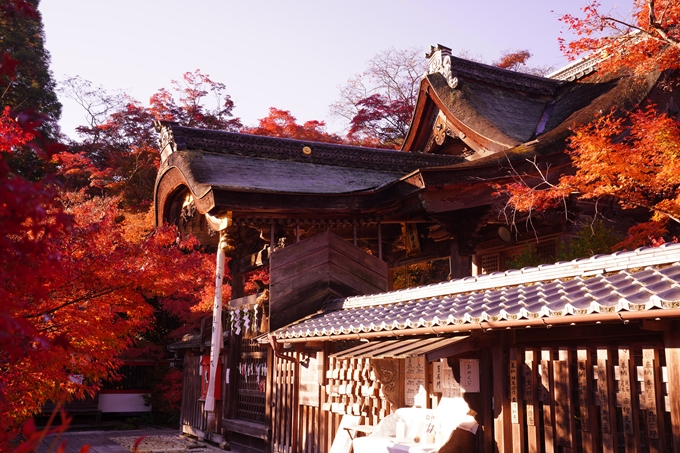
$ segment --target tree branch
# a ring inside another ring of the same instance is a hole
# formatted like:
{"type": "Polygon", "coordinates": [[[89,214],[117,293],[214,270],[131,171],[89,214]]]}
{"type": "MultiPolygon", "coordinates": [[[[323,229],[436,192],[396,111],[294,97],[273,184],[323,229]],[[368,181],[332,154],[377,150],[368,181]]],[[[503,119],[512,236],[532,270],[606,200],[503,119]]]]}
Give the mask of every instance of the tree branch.
{"type": "Polygon", "coordinates": [[[42,316],[54,314],[55,312],[64,308],[68,306],[76,304],[87,300],[99,298],[107,295],[124,288],[133,286],[131,284],[123,285],[112,287],[98,293],[90,294],[62,303],[62,304],[37,314],[29,315],[24,317],[28,319],[42,317],[42,316]]]}

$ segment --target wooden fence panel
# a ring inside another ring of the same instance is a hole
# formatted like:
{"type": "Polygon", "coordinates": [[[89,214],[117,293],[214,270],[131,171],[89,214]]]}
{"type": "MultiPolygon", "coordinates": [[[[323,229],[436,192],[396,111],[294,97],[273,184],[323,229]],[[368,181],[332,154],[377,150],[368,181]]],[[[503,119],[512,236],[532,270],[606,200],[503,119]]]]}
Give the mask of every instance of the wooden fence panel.
{"type": "Polygon", "coordinates": [[[664,433],[670,416],[668,373],[663,363],[663,348],[638,346],[634,348],[616,345],[595,348],[581,347],[542,348],[539,355],[537,350],[509,348],[503,381],[508,392],[505,401],[509,406],[509,414],[503,417],[496,416],[494,429],[497,449],[501,451],[536,452],[582,452],[587,453],[604,452],[658,452],[675,451],[666,444],[673,441],[664,433]]]}

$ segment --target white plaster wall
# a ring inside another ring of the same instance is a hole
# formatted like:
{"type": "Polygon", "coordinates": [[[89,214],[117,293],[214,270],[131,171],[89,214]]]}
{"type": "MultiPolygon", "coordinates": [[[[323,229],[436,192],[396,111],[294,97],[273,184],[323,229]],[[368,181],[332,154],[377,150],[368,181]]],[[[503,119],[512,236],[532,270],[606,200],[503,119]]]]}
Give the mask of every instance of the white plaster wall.
{"type": "Polygon", "coordinates": [[[132,412],[150,412],[152,407],[144,405],[143,393],[105,393],[99,395],[98,409],[103,413],[112,412],[119,412],[123,413],[132,412]]]}

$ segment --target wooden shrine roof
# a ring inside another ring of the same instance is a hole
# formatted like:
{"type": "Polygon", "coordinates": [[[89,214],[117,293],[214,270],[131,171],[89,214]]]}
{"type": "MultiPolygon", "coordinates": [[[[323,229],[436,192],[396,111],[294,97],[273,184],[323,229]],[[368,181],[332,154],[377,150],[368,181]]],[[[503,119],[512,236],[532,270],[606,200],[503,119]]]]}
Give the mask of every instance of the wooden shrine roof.
{"type": "Polygon", "coordinates": [[[463,161],[461,157],[430,155],[288,139],[183,127],[174,123],[162,122],[155,125],[160,135],[161,165],[156,182],[156,195],[157,221],[161,224],[168,201],[180,187],[185,186],[190,190],[201,214],[224,210],[266,212],[300,212],[371,211],[385,204],[399,204],[402,197],[423,189],[419,179],[411,176],[420,168],[447,168],[463,161]]]}
{"type": "Polygon", "coordinates": [[[382,336],[438,334],[513,327],[543,327],[560,324],[607,322],[626,322],[632,319],[680,317],[680,244],[670,243],[657,248],[645,248],[565,262],[464,278],[438,284],[379,294],[338,299],[327,304],[323,312],[274,332],[279,341],[325,339],[362,338],[382,336]]]}
{"type": "Polygon", "coordinates": [[[462,140],[474,153],[468,155],[468,161],[482,158],[505,159],[504,150],[511,155],[522,154],[523,158],[564,152],[565,139],[574,125],[585,124],[600,114],[608,112],[614,107],[628,109],[643,102],[656,85],[661,74],[656,72],[641,75],[598,73],[593,62],[584,61],[552,74],[553,78],[533,76],[461,59],[450,54],[450,49],[439,45],[429,53],[430,69],[423,78],[411,126],[403,146],[403,150],[430,152],[431,140],[436,121],[442,121],[442,115],[447,119],[443,124],[449,136],[462,140]]]}

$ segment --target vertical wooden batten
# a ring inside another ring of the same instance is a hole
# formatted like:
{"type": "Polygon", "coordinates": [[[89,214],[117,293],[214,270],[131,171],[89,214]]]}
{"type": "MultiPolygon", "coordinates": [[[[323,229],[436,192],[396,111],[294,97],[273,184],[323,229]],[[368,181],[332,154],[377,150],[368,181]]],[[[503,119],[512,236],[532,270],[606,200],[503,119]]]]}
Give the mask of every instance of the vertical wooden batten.
{"type": "Polygon", "coordinates": [[[650,453],[658,453],[665,452],[665,434],[664,405],[661,396],[661,371],[660,366],[659,353],[657,348],[651,349],[647,348],[642,350],[643,360],[643,393],[645,405],[645,423],[649,448],[650,453]]]}
{"type": "Polygon", "coordinates": [[[523,368],[524,372],[524,398],[526,406],[527,434],[527,447],[529,453],[537,453],[541,451],[541,440],[540,427],[538,397],[537,391],[538,387],[537,383],[538,375],[538,355],[536,350],[529,349],[524,352],[524,364],[523,368]]]}
{"type": "Polygon", "coordinates": [[[572,353],[570,348],[560,348],[558,352],[558,360],[553,361],[554,382],[555,422],[557,445],[561,446],[563,453],[568,453],[575,450],[576,446],[575,425],[572,398],[572,383],[570,367],[572,360],[572,353]]]}
{"type": "Polygon", "coordinates": [[[675,452],[680,452],[680,391],[676,390],[680,387],[680,333],[676,324],[673,329],[664,331],[664,341],[668,381],[671,422],[672,444],[675,452]]]}
{"type": "Polygon", "coordinates": [[[552,362],[552,349],[541,349],[541,390],[540,392],[543,404],[544,445],[546,453],[553,453],[556,451],[555,432],[555,414],[553,397],[554,389],[552,362]]]}
{"type": "Polygon", "coordinates": [[[629,347],[623,347],[618,349],[619,373],[619,393],[621,397],[621,404],[623,428],[623,434],[626,452],[636,453],[640,451],[639,420],[639,397],[637,391],[637,368],[636,368],[633,355],[629,347]]]}
{"type": "Polygon", "coordinates": [[[597,408],[594,403],[593,396],[593,381],[592,377],[593,367],[590,348],[582,347],[577,349],[577,377],[579,410],[581,419],[581,426],[582,446],[584,453],[596,453],[599,449],[599,432],[597,408]]]}
{"type": "Polygon", "coordinates": [[[600,403],[600,414],[602,438],[602,448],[603,453],[614,453],[618,451],[618,443],[616,421],[616,407],[615,405],[616,397],[614,389],[614,373],[611,350],[605,348],[598,348],[597,355],[598,391],[600,403]]]}

